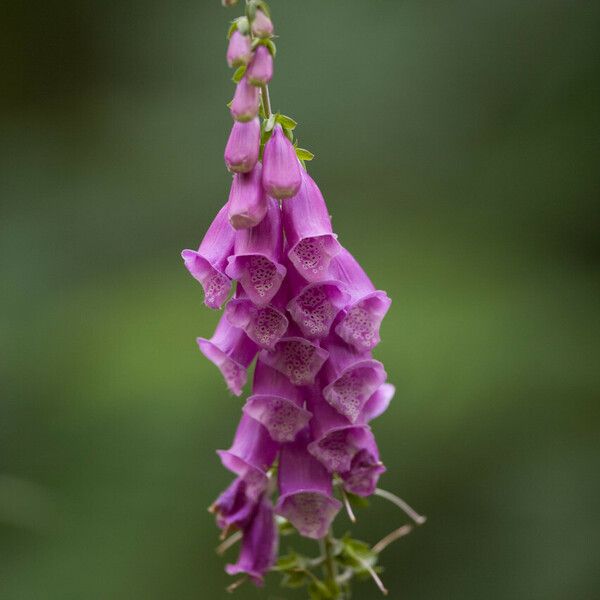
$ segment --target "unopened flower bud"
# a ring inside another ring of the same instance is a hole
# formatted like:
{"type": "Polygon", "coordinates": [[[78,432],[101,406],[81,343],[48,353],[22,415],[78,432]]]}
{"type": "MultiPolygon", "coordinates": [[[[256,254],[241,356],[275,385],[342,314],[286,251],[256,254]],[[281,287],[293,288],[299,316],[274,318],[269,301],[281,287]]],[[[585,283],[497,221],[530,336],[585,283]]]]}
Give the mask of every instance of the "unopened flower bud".
{"type": "Polygon", "coordinates": [[[273,24],[270,18],[262,11],[258,9],[254,18],[252,22],[252,32],[256,37],[264,38],[271,37],[273,33],[273,24]]]}
{"type": "Polygon", "coordinates": [[[229,209],[228,216],[230,222],[233,228],[237,230],[251,228],[259,224],[266,215],[268,207],[268,202],[261,183],[261,164],[257,163],[253,170],[249,173],[239,173],[235,174],[232,182],[228,205],[229,209]]]}
{"type": "Polygon", "coordinates": [[[247,78],[243,77],[237,85],[230,108],[232,117],[237,121],[243,122],[250,121],[258,115],[259,104],[260,100],[258,88],[250,84],[247,78]]]}
{"type": "Polygon", "coordinates": [[[258,118],[255,118],[247,122],[234,122],[232,129],[225,148],[224,159],[227,167],[230,171],[238,173],[245,173],[252,171],[258,160],[260,145],[260,124],[258,118]]]}
{"type": "Polygon", "coordinates": [[[271,81],[273,73],[273,59],[271,54],[267,48],[263,45],[259,45],[256,49],[254,56],[246,72],[246,75],[251,84],[258,86],[266,85],[271,81]]]}
{"type": "Polygon", "coordinates": [[[269,196],[279,199],[288,198],[295,195],[300,187],[302,181],[301,168],[292,144],[285,135],[281,126],[276,123],[271,137],[265,146],[263,158],[263,186],[269,196]]]}
{"type": "Polygon", "coordinates": [[[252,57],[251,41],[249,36],[243,35],[240,31],[235,30],[230,37],[226,56],[229,67],[237,67],[248,64],[252,57]]]}

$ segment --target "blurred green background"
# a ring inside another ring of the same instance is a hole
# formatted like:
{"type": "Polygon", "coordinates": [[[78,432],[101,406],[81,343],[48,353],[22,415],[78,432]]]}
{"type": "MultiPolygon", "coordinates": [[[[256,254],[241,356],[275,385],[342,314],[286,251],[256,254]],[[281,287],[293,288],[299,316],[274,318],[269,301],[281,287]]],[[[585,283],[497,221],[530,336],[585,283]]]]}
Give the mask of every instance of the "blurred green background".
{"type": "MultiPolygon", "coordinates": [[[[381,482],[430,517],[427,525],[384,552],[384,577],[393,599],[503,599],[586,600],[599,597],[598,536],[599,256],[600,4],[565,0],[377,0],[363,1],[271,0],[279,49],[272,91],[273,106],[299,120],[300,144],[316,152],[310,171],[323,190],[342,242],[362,261],[376,283],[394,299],[377,353],[399,391],[387,414],[374,425],[388,470],[381,482]]],[[[0,371],[0,599],[5,600],[130,600],[226,598],[224,561],[213,553],[218,533],[206,508],[230,479],[213,452],[230,443],[242,401],[228,395],[215,368],[200,356],[194,337],[210,334],[219,315],[203,307],[201,290],[182,267],[179,250],[196,245],[228,194],[229,178],[221,158],[231,121],[225,106],[234,90],[224,59],[226,23],[241,11],[222,9],[218,0],[4,2],[0,22],[1,66],[0,371]]],[[[355,534],[373,542],[406,520],[395,508],[377,499],[360,514],[355,534]]],[[[304,597],[279,587],[275,577],[262,592],[246,585],[237,598],[278,600],[304,597]]],[[[357,586],[355,598],[376,599],[380,593],[369,581],[357,586]]],[[[340,515],[335,528],[341,534],[350,524],[340,515]]]]}

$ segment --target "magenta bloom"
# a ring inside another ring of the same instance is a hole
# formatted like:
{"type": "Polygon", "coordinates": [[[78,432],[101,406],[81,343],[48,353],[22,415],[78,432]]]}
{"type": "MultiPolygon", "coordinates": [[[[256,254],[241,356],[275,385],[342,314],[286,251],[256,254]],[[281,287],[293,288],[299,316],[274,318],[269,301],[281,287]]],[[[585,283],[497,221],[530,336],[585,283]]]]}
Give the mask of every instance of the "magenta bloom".
{"type": "Polygon", "coordinates": [[[237,428],[232,446],[229,450],[217,450],[218,454],[224,467],[236,474],[246,482],[246,492],[250,497],[255,498],[266,489],[268,481],[266,472],[272,465],[277,453],[279,445],[273,441],[265,427],[257,421],[246,414],[243,414],[237,428]]]}
{"type": "Polygon", "coordinates": [[[235,233],[227,218],[228,208],[227,203],[219,212],[208,229],[197,251],[187,249],[181,253],[185,266],[194,278],[200,282],[203,288],[205,296],[204,302],[208,308],[220,308],[229,295],[231,284],[230,280],[225,274],[228,256],[233,252],[235,233]]]}
{"type": "Polygon", "coordinates": [[[359,418],[362,409],[373,394],[386,380],[386,373],[381,362],[357,354],[346,346],[330,338],[325,346],[329,353],[329,358],[322,372],[323,394],[326,401],[341,414],[345,416],[351,423],[355,423],[359,418]]]}
{"type": "Polygon", "coordinates": [[[359,421],[362,423],[367,423],[383,414],[387,409],[395,393],[395,388],[392,384],[384,383],[378,388],[365,404],[359,417],[359,421]]]}
{"type": "Polygon", "coordinates": [[[273,26],[272,22],[268,16],[261,10],[257,10],[251,27],[253,34],[258,37],[263,38],[271,37],[273,33],[273,26]]]}
{"type": "Polygon", "coordinates": [[[221,372],[229,390],[237,396],[241,395],[242,391],[247,379],[247,370],[258,351],[258,347],[242,330],[231,325],[224,314],[220,320],[211,339],[197,338],[197,342],[201,351],[221,372]]]}
{"type": "Polygon", "coordinates": [[[341,247],[337,240],[337,236],[333,234],[330,217],[324,200],[318,187],[306,172],[302,170],[302,184],[296,195],[284,202],[282,207],[284,228],[289,249],[288,256],[290,260],[302,276],[310,282],[337,278],[329,276],[329,266],[331,259],[340,252],[341,247]]]}
{"type": "Polygon", "coordinates": [[[228,276],[240,282],[249,299],[256,305],[262,307],[267,305],[275,295],[279,289],[286,273],[286,268],[281,264],[283,243],[281,223],[281,213],[278,202],[269,198],[267,214],[258,225],[250,229],[243,229],[236,232],[234,250],[234,255],[228,258],[229,263],[225,271],[228,276]]]}
{"type": "Polygon", "coordinates": [[[357,425],[348,424],[348,420],[326,402],[318,388],[312,388],[307,399],[307,404],[313,415],[311,422],[312,441],[308,447],[309,452],[316,458],[332,473],[344,473],[350,470],[353,457],[365,447],[370,447],[375,443],[373,435],[369,427],[363,424],[357,425]]]}
{"type": "Polygon", "coordinates": [[[263,350],[260,355],[262,361],[285,375],[293,385],[308,385],[313,384],[318,373],[328,357],[328,352],[310,341],[298,336],[285,336],[276,343],[274,352],[263,350]]]}
{"type": "Polygon", "coordinates": [[[340,281],[345,285],[352,297],[351,303],[347,308],[344,316],[336,327],[336,333],[349,344],[353,345],[358,351],[369,351],[380,342],[379,329],[382,321],[390,306],[391,302],[386,293],[375,289],[372,283],[360,265],[348,251],[343,249],[330,264],[330,273],[332,277],[340,281]]]}
{"type": "Polygon", "coordinates": [[[306,427],[312,414],[303,408],[303,399],[298,388],[291,383],[285,376],[266,364],[259,358],[256,365],[254,376],[253,395],[249,397],[244,407],[244,412],[264,425],[273,439],[278,442],[290,442],[294,440],[298,432],[306,427]]]}
{"type": "Polygon", "coordinates": [[[245,173],[251,171],[257,163],[259,155],[260,143],[260,123],[258,117],[246,122],[234,121],[225,149],[224,158],[227,167],[230,171],[238,173],[245,173]]]}
{"type": "Polygon", "coordinates": [[[302,181],[301,167],[292,144],[283,132],[281,125],[276,124],[270,138],[265,145],[263,159],[263,186],[268,195],[274,198],[281,199],[289,198],[297,193],[302,181]]]}
{"type": "Polygon", "coordinates": [[[243,478],[237,477],[228,488],[226,488],[212,505],[209,510],[215,514],[218,527],[224,530],[234,527],[241,528],[245,526],[253,515],[256,508],[257,498],[253,498],[248,495],[248,487],[246,482],[243,478]]]}
{"type": "Polygon", "coordinates": [[[275,563],[278,550],[278,532],[271,501],[265,495],[258,505],[251,520],[244,528],[240,553],[237,563],[226,565],[226,572],[230,575],[247,574],[255,585],[262,586],[264,575],[275,563]]]}
{"type": "Polygon", "coordinates": [[[370,444],[361,450],[354,457],[349,471],[342,475],[345,489],[351,493],[361,496],[369,496],[374,493],[379,477],[386,469],[379,459],[379,455],[377,447],[374,440],[370,444]]]}
{"type": "Polygon", "coordinates": [[[273,350],[275,345],[285,333],[288,327],[288,320],[283,311],[275,303],[276,296],[271,304],[263,307],[256,307],[248,297],[240,286],[236,293],[236,298],[230,300],[225,309],[226,316],[231,324],[244,330],[250,339],[263,348],[273,350]]]}
{"type": "Polygon", "coordinates": [[[308,283],[303,279],[292,269],[288,269],[288,287],[292,298],[287,305],[287,309],[304,336],[308,338],[322,338],[328,336],[332,324],[341,309],[347,305],[350,297],[342,288],[340,284],[334,281],[308,283]]]}
{"type": "Polygon", "coordinates": [[[273,75],[273,57],[267,48],[263,45],[259,45],[256,49],[252,60],[246,72],[246,76],[251,84],[255,86],[260,86],[268,84],[271,80],[273,75]]]}
{"type": "Polygon", "coordinates": [[[267,198],[263,190],[261,182],[261,174],[262,168],[260,163],[257,163],[253,170],[248,173],[239,173],[234,175],[231,187],[228,204],[228,218],[233,228],[237,230],[250,228],[254,227],[260,223],[266,215],[268,207],[267,198]]]}
{"type": "Polygon", "coordinates": [[[341,503],[333,497],[331,476],[327,471],[307,450],[307,445],[310,439],[308,431],[304,430],[297,437],[295,442],[283,445],[281,449],[278,476],[280,496],[276,506],[276,512],[290,521],[303,536],[315,539],[324,538],[333,520],[341,507],[341,503]]]}
{"type": "Polygon", "coordinates": [[[237,121],[243,122],[250,121],[257,117],[258,113],[260,99],[258,88],[250,84],[247,78],[244,76],[237,85],[230,108],[231,115],[237,121]]]}
{"type": "Polygon", "coordinates": [[[248,64],[252,57],[251,41],[249,36],[243,34],[236,29],[230,37],[226,56],[229,67],[237,67],[248,64]]]}

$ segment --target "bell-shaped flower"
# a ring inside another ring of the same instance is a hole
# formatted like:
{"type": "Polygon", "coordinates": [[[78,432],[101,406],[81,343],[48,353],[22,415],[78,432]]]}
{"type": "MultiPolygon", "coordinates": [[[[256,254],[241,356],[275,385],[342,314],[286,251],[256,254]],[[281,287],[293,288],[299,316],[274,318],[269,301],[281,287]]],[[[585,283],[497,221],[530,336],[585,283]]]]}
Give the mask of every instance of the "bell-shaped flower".
{"type": "Polygon", "coordinates": [[[344,488],[349,492],[361,496],[369,496],[374,493],[379,477],[386,469],[382,462],[380,461],[377,447],[374,441],[362,449],[354,456],[351,465],[350,470],[341,475],[344,482],[344,488]]]}
{"type": "Polygon", "coordinates": [[[395,388],[392,384],[384,383],[378,388],[364,405],[359,417],[358,422],[363,423],[367,423],[383,414],[387,409],[395,393],[395,388]]]}
{"type": "Polygon", "coordinates": [[[258,351],[257,345],[247,336],[243,330],[233,326],[223,314],[211,339],[197,338],[197,342],[201,351],[221,372],[229,390],[237,396],[241,395],[242,391],[247,379],[247,370],[258,351]]]}
{"type": "Polygon", "coordinates": [[[259,357],[254,373],[253,392],[247,401],[243,409],[245,413],[260,422],[266,428],[273,439],[278,442],[289,442],[294,440],[298,432],[306,427],[310,420],[312,414],[303,408],[304,401],[298,388],[291,383],[285,376],[268,365],[259,357]]]}
{"type": "Polygon", "coordinates": [[[278,299],[282,294],[282,287],[269,305],[262,307],[256,306],[247,296],[243,289],[240,285],[236,292],[236,297],[230,300],[225,308],[225,314],[230,323],[236,327],[242,328],[251,339],[262,348],[273,350],[275,345],[286,332],[289,324],[282,304],[278,299]]]}
{"type": "Polygon", "coordinates": [[[333,520],[341,507],[341,503],[332,496],[332,477],[322,465],[309,453],[307,448],[310,438],[308,430],[301,431],[294,442],[283,445],[281,449],[278,472],[278,477],[280,496],[276,506],[276,512],[287,519],[298,531],[303,536],[315,539],[324,538],[333,520]]]}
{"type": "Polygon", "coordinates": [[[242,477],[237,477],[220,495],[210,507],[209,511],[215,514],[218,527],[224,530],[227,530],[233,527],[238,528],[244,527],[249,521],[255,511],[258,498],[249,496],[247,483],[242,477]]]}
{"type": "Polygon", "coordinates": [[[200,282],[203,288],[205,297],[204,302],[207,307],[217,309],[225,302],[229,294],[231,286],[231,281],[225,274],[225,269],[227,265],[227,258],[233,253],[235,233],[228,220],[228,208],[227,203],[219,212],[208,229],[197,251],[187,249],[182,251],[181,255],[188,270],[194,278],[200,282]]]}
{"type": "Polygon", "coordinates": [[[233,118],[237,121],[243,122],[250,121],[257,117],[259,108],[260,97],[258,88],[252,85],[245,75],[237,84],[233,99],[230,106],[230,111],[233,118]]]}
{"type": "Polygon", "coordinates": [[[283,215],[283,222],[288,248],[288,257],[301,275],[310,282],[325,280],[335,278],[329,276],[329,266],[331,259],[340,252],[341,247],[337,240],[337,236],[333,233],[329,214],[323,197],[318,187],[306,172],[301,170],[302,184],[296,194],[283,203],[282,209],[283,215]]]}
{"type": "Polygon", "coordinates": [[[246,486],[246,492],[251,498],[255,498],[267,488],[268,482],[267,471],[271,466],[276,457],[279,445],[273,440],[264,426],[247,414],[243,413],[237,428],[232,446],[227,450],[217,450],[223,466],[245,480],[246,486]]]}
{"type": "Polygon", "coordinates": [[[323,464],[332,473],[343,473],[350,470],[353,458],[360,450],[374,443],[373,433],[367,425],[363,424],[352,425],[324,399],[318,387],[314,386],[307,391],[307,406],[314,416],[311,420],[311,432],[313,441],[308,446],[309,452],[323,464]]]}
{"type": "Polygon", "coordinates": [[[246,173],[252,171],[258,161],[260,146],[260,120],[256,117],[251,120],[246,122],[234,121],[225,149],[224,158],[227,167],[230,171],[238,173],[246,173]]]}
{"type": "Polygon", "coordinates": [[[301,173],[302,169],[299,162],[294,148],[290,140],[286,137],[280,124],[276,124],[270,138],[265,145],[263,157],[263,187],[269,196],[279,199],[289,198],[295,195],[300,187],[302,179],[301,173]]]}
{"type": "Polygon", "coordinates": [[[372,283],[360,265],[348,251],[344,249],[331,261],[330,268],[331,277],[342,282],[351,295],[351,304],[345,309],[345,314],[335,328],[336,332],[341,338],[361,352],[370,350],[376,346],[380,340],[379,331],[381,323],[392,302],[384,291],[376,290],[372,283]]]}
{"type": "Polygon", "coordinates": [[[242,34],[239,30],[235,30],[232,34],[229,40],[226,56],[228,65],[231,67],[237,67],[248,64],[252,57],[251,40],[249,36],[242,34]]]}
{"type": "Polygon", "coordinates": [[[386,373],[381,362],[359,355],[346,345],[331,338],[324,345],[329,353],[329,359],[321,372],[321,382],[323,386],[323,396],[329,404],[352,423],[356,423],[364,406],[373,394],[386,380],[386,373]]]}
{"type": "Polygon", "coordinates": [[[278,550],[278,532],[272,502],[264,495],[257,507],[251,520],[244,528],[240,552],[237,562],[226,566],[226,571],[229,575],[246,574],[255,585],[262,586],[265,573],[275,564],[278,550]]]}
{"type": "Polygon", "coordinates": [[[258,9],[252,22],[251,30],[254,36],[261,38],[267,38],[272,36],[274,30],[272,21],[262,10],[258,9]]]}
{"type": "Polygon", "coordinates": [[[328,281],[308,283],[293,269],[288,269],[286,282],[292,298],[287,305],[287,309],[304,336],[308,338],[323,338],[329,335],[332,323],[341,309],[346,306],[350,298],[339,283],[334,281],[328,281]]]}
{"type": "Polygon", "coordinates": [[[278,202],[269,198],[267,214],[258,225],[250,229],[243,229],[236,232],[234,247],[234,255],[228,258],[229,263],[225,271],[228,276],[239,281],[251,301],[256,305],[262,307],[268,305],[279,289],[286,273],[286,268],[281,264],[282,258],[282,244],[281,213],[278,202]]]}
{"type": "Polygon", "coordinates": [[[251,84],[255,86],[262,86],[267,84],[271,81],[273,74],[273,58],[269,50],[263,45],[259,45],[256,49],[252,60],[246,71],[246,76],[251,84]]]}
{"type": "Polygon", "coordinates": [[[329,356],[327,351],[316,344],[296,334],[298,332],[290,325],[287,334],[278,341],[273,352],[263,350],[260,355],[262,361],[286,376],[293,385],[309,385],[314,383],[317,374],[329,356]]]}
{"type": "Polygon", "coordinates": [[[238,173],[234,175],[230,191],[228,206],[228,218],[233,228],[237,230],[244,229],[248,229],[254,227],[260,223],[266,215],[268,207],[267,198],[262,187],[261,180],[261,174],[262,168],[260,163],[257,163],[252,171],[248,173],[238,173]]]}

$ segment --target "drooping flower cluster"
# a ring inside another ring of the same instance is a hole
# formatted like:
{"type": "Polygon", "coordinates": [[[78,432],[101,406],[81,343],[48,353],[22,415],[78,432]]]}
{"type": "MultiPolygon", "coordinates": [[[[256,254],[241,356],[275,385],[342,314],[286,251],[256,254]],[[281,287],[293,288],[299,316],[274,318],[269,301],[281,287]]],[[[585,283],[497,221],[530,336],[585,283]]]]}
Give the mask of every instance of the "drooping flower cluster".
{"type": "Polygon", "coordinates": [[[262,42],[271,36],[274,28],[267,14],[258,8],[246,26],[234,28],[227,52],[228,65],[243,68],[230,108],[234,122],[225,150],[225,164],[233,176],[229,197],[208,230],[198,249],[182,251],[185,266],[203,288],[206,307],[224,310],[212,338],[198,338],[199,351],[219,369],[231,394],[242,395],[251,363],[255,362],[251,394],[247,399],[230,449],[217,451],[224,467],[236,477],[212,506],[219,527],[226,532],[237,529],[243,533],[238,563],[226,567],[229,574],[244,573],[259,585],[276,558],[279,537],[274,515],[286,518],[304,537],[323,539],[342,504],[334,495],[334,482],[356,496],[370,496],[384,468],[369,422],[385,411],[394,393],[382,364],[371,355],[380,340],[379,328],[391,302],[384,291],[376,289],[356,259],[337,241],[322,193],[305,169],[290,139],[289,118],[270,114],[265,86],[273,75],[272,49],[262,42]],[[261,105],[264,121],[258,119],[261,105]]]}

